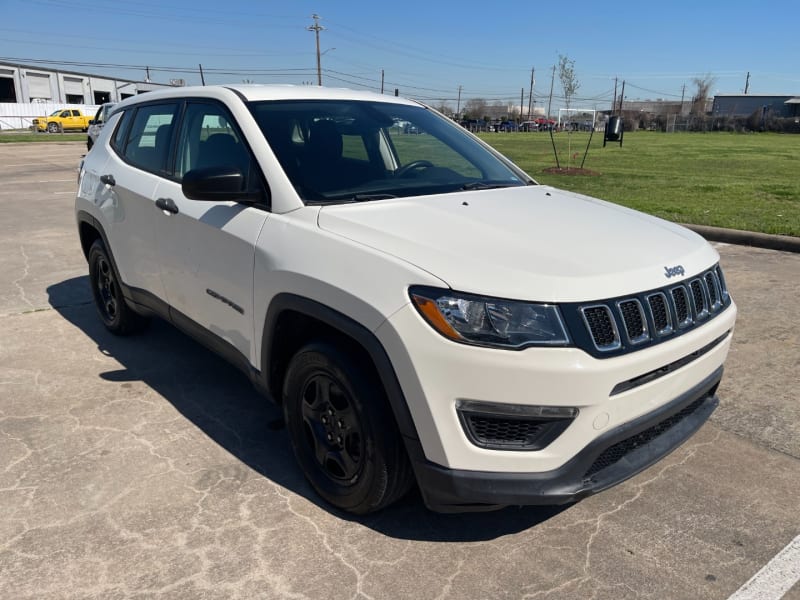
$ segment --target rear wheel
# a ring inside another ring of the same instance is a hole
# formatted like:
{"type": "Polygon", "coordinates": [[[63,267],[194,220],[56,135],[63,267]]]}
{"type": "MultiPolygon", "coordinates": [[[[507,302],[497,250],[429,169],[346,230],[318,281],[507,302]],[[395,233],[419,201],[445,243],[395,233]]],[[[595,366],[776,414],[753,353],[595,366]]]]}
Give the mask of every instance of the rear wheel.
{"type": "Polygon", "coordinates": [[[310,483],[323,498],[334,506],[355,514],[364,514],[378,510],[397,500],[407,492],[412,482],[411,468],[384,391],[376,375],[351,353],[338,345],[325,342],[315,342],[304,347],[293,357],[286,374],[283,392],[285,417],[295,456],[310,483]]]}
{"type": "Polygon", "coordinates": [[[127,304],[123,296],[122,291],[116,269],[102,241],[98,238],[92,245],[89,252],[89,272],[91,289],[98,314],[107,329],[117,335],[128,335],[142,330],[148,324],[148,319],[133,311],[127,304]]]}

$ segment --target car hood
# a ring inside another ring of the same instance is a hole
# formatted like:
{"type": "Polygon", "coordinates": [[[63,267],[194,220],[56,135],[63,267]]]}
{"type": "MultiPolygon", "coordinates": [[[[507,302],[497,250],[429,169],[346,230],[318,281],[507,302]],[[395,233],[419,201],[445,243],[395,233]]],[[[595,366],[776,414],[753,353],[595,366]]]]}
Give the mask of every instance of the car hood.
{"type": "Polygon", "coordinates": [[[681,280],[713,265],[719,256],[702,237],[678,225],[610,203],[546,186],[536,186],[471,191],[441,195],[377,201],[322,207],[317,220],[321,228],[414,264],[440,279],[456,290],[499,297],[548,302],[565,302],[603,299],[656,288],[681,280]],[[667,277],[667,269],[680,265],[686,274],[667,277]]]}

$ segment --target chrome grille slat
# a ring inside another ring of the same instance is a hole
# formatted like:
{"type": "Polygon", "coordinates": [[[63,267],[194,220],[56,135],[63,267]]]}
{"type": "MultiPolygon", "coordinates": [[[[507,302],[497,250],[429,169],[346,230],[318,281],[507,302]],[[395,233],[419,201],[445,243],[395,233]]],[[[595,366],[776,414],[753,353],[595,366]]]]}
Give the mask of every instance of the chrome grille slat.
{"type": "Polygon", "coordinates": [[[689,288],[691,292],[691,297],[696,321],[706,318],[708,315],[708,304],[706,298],[707,294],[704,288],[703,279],[692,279],[689,284],[689,288]]]}
{"type": "Polygon", "coordinates": [[[655,329],[655,335],[661,337],[669,334],[673,332],[672,321],[672,312],[666,296],[662,291],[648,296],[647,301],[651,316],[655,329]]]}
{"type": "Polygon", "coordinates": [[[595,346],[599,350],[604,352],[614,350],[621,347],[621,341],[614,317],[609,306],[602,304],[585,306],[580,309],[586,326],[589,331],[595,346]]]}
{"type": "Polygon", "coordinates": [[[649,340],[647,321],[643,310],[641,304],[638,299],[633,298],[617,302],[617,308],[622,318],[622,323],[625,329],[629,344],[637,345],[649,340]]]}
{"type": "Polygon", "coordinates": [[[691,325],[693,320],[689,302],[689,296],[685,286],[680,285],[671,289],[670,294],[675,310],[678,328],[683,329],[691,325]]]}
{"type": "Polygon", "coordinates": [[[714,271],[710,271],[704,275],[704,279],[708,293],[710,305],[710,309],[713,313],[717,311],[723,306],[721,288],[717,275],[714,271]]]}

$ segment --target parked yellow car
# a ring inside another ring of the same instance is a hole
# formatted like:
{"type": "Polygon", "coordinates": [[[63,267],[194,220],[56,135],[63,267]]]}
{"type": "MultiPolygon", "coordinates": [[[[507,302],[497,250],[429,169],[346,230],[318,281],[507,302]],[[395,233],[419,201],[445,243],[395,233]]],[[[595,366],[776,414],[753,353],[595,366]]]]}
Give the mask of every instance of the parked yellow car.
{"type": "Polygon", "coordinates": [[[93,117],[89,115],[84,115],[81,110],[75,109],[60,109],[45,117],[34,118],[32,128],[38,131],[55,133],[70,129],[75,130],[87,131],[93,117]]]}

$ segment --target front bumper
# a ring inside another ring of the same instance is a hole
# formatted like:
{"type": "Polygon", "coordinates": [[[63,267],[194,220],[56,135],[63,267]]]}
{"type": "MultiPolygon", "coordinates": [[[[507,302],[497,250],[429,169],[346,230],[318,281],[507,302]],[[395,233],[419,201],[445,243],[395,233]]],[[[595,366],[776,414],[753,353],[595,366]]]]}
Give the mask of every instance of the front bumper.
{"type": "Polygon", "coordinates": [[[650,412],[609,431],[597,438],[562,466],[550,471],[534,473],[493,472],[450,469],[426,460],[419,444],[408,444],[409,453],[425,503],[432,510],[439,512],[455,512],[487,510],[509,505],[566,504],[599,492],[630,478],[664,457],[684,442],[701,427],[719,404],[715,394],[724,369],[720,367],[702,381],[672,401],[650,412]]]}

